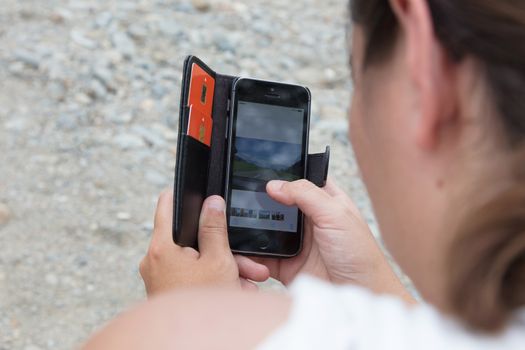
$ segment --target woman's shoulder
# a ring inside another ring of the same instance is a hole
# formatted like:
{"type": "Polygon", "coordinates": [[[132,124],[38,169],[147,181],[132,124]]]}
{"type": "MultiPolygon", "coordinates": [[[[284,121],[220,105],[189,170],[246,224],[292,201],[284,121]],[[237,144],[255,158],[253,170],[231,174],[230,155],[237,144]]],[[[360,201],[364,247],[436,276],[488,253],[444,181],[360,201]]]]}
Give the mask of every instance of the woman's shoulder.
{"type": "Polygon", "coordinates": [[[316,349],[320,348],[341,349],[406,349],[434,348],[439,349],[522,349],[525,342],[525,311],[518,315],[503,333],[497,336],[489,336],[472,332],[463,327],[460,323],[440,313],[430,305],[424,304],[409,306],[399,299],[391,296],[379,296],[359,287],[351,286],[335,286],[307,276],[300,276],[289,290],[294,302],[287,322],[262,345],[259,349],[275,349],[279,348],[298,349],[316,349]]]}

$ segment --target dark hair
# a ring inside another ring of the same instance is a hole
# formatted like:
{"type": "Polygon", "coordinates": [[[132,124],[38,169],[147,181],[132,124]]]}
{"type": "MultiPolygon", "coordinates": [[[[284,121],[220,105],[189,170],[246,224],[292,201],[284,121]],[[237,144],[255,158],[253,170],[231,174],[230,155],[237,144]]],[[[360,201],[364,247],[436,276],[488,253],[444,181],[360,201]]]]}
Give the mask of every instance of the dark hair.
{"type": "MultiPolygon", "coordinates": [[[[450,252],[449,267],[448,299],[454,312],[469,325],[479,330],[494,331],[501,329],[514,311],[525,305],[525,96],[525,1],[507,0],[427,0],[436,36],[452,60],[459,62],[468,57],[474,58],[484,72],[494,105],[498,111],[497,120],[504,128],[508,137],[508,148],[513,156],[513,171],[507,184],[496,196],[476,207],[471,208],[460,224],[456,243],[450,252]]],[[[350,9],[353,21],[363,27],[365,35],[365,68],[386,60],[396,43],[399,24],[388,0],[350,0],[350,9]]]]}

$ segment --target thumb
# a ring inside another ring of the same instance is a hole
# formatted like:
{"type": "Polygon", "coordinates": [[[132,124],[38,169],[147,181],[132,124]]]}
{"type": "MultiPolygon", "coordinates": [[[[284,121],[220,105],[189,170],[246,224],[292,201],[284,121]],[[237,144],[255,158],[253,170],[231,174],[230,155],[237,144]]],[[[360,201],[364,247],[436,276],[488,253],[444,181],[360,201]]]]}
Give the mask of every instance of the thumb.
{"type": "Polygon", "coordinates": [[[334,221],[329,219],[333,217],[335,213],[332,207],[332,198],[322,189],[310,182],[305,180],[300,180],[293,182],[278,181],[274,180],[267,183],[267,192],[270,197],[280,203],[289,206],[297,206],[307,217],[311,218],[315,224],[320,225],[334,221]]]}
{"type": "Polygon", "coordinates": [[[225,200],[219,196],[211,196],[204,203],[200,218],[198,240],[199,246],[199,250],[202,255],[231,253],[229,245],[225,210],[226,210],[225,200]]]}

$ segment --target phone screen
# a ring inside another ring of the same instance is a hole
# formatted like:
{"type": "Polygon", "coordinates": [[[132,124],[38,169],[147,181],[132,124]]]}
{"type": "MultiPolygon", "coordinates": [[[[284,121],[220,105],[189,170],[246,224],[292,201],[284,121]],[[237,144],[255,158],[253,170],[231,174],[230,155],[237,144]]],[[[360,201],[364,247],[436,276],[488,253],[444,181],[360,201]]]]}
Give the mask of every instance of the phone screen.
{"type": "Polygon", "coordinates": [[[266,185],[268,181],[273,180],[295,181],[304,177],[304,147],[305,109],[250,102],[239,100],[235,121],[235,134],[232,145],[231,164],[229,222],[231,227],[294,233],[298,231],[299,219],[299,213],[298,208],[285,206],[271,199],[266,192],[266,185]]]}

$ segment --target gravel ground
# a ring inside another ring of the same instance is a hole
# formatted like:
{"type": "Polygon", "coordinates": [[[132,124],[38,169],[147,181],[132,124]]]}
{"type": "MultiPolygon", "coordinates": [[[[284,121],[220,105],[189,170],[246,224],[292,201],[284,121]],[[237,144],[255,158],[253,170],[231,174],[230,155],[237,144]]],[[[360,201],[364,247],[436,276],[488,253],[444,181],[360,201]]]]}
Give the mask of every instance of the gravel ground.
{"type": "Polygon", "coordinates": [[[370,223],[374,223],[346,136],[346,115],[351,87],[348,74],[345,38],[346,0],[249,1],[207,0],[104,0],[3,0],[0,12],[0,248],[0,349],[72,349],[92,332],[121,311],[144,299],[144,289],[138,273],[138,264],[147,247],[157,195],[164,188],[172,186],[182,62],[185,54],[196,54],[219,72],[301,83],[311,87],[313,94],[311,151],[323,151],[326,144],[332,145],[331,174],[348,192],[363,210],[370,223]]]}

